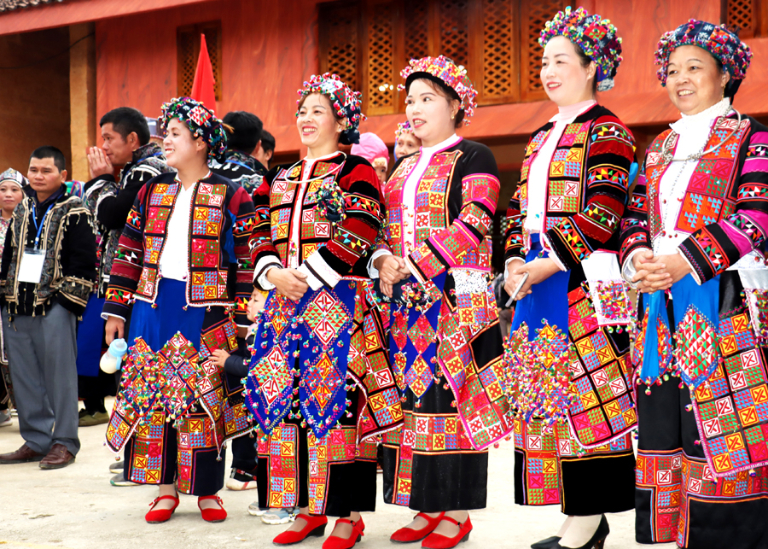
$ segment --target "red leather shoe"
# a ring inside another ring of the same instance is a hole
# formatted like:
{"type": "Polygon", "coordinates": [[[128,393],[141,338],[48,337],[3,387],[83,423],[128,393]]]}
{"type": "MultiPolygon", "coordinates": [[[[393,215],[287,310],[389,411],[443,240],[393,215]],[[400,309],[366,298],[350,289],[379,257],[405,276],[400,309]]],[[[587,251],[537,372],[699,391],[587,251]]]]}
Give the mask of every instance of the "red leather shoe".
{"type": "Polygon", "coordinates": [[[332,535],[327,538],[323,544],[322,549],[351,549],[356,543],[360,541],[363,534],[365,527],[362,518],[357,522],[344,518],[336,519],[336,524],[343,523],[347,523],[351,524],[353,531],[349,538],[345,539],[337,536],[332,535]]]}
{"type": "Polygon", "coordinates": [[[428,522],[427,526],[418,530],[406,527],[400,529],[393,533],[390,539],[392,542],[399,543],[411,543],[423,540],[425,538],[436,529],[440,522],[444,518],[444,513],[440,513],[437,517],[432,517],[420,512],[416,516],[422,518],[428,522]]]}
{"type": "Polygon", "coordinates": [[[209,496],[198,496],[198,506],[201,512],[201,515],[204,520],[208,522],[222,522],[228,517],[227,513],[223,506],[223,501],[216,495],[209,496]],[[215,500],[219,507],[220,508],[202,508],[200,503],[206,500],[215,500]]]}
{"type": "Polygon", "coordinates": [[[469,515],[464,523],[460,523],[456,520],[450,517],[444,516],[442,520],[454,523],[459,527],[459,532],[455,537],[451,538],[440,534],[432,533],[422,542],[422,548],[431,549],[450,549],[456,547],[460,542],[467,541],[472,528],[473,529],[469,515]]]}
{"type": "Polygon", "coordinates": [[[328,520],[325,515],[313,516],[301,513],[296,516],[297,521],[301,517],[306,523],[303,529],[299,531],[294,531],[288,530],[281,533],[272,540],[275,545],[293,545],[301,542],[308,537],[323,537],[328,520]]]}
{"type": "Polygon", "coordinates": [[[150,503],[150,511],[145,515],[145,519],[148,523],[153,524],[162,523],[168,521],[180,503],[178,496],[171,496],[167,495],[165,496],[161,496],[157,498],[150,503]],[[170,499],[174,501],[174,506],[170,509],[155,509],[156,506],[161,500],[170,499]]]}

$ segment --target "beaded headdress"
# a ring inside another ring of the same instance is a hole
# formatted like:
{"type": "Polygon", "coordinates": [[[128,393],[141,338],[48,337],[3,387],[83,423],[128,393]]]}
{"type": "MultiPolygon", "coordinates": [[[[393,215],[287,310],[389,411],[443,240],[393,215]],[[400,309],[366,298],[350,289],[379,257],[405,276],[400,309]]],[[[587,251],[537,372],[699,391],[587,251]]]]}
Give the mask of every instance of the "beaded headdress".
{"type": "Polygon", "coordinates": [[[189,97],[173,98],[170,102],[162,104],[162,114],[159,121],[163,131],[167,130],[168,125],[172,119],[176,118],[186,125],[193,135],[202,138],[209,148],[209,158],[217,158],[226,151],[227,139],[225,131],[221,121],[215,115],[213,111],[208,108],[202,103],[189,97]]]}
{"type": "MultiPolygon", "coordinates": [[[[476,99],[477,93],[467,75],[467,71],[463,66],[457,65],[450,59],[441,55],[434,58],[429,56],[419,59],[411,59],[409,65],[400,72],[401,77],[407,81],[412,77],[420,73],[426,73],[440,80],[456,92],[460,99],[464,113],[465,123],[469,123],[468,119],[472,116],[477,105],[476,99]]],[[[407,86],[400,84],[397,89],[402,90],[407,86]]]]}
{"type": "Polygon", "coordinates": [[[16,170],[12,168],[8,168],[8,169],[1,173],[0,174],[0,184],[5,182],[10,181],[16,184],[22,188],[28,185],[28,180],[21,173],[16,170]]]}
{"type": "Polygon", "coordinates": [[[404,122],[398,123],[397,130],[396,128],[395,135],[396,141],[399,141],[400,137],[405,134],[413,134],[413,129],[410,124],[407,120],[404,122]]]}
{"type": "Polygon", "coordinates": [[[660,66],[656,74],[664,87],[666,83],[670,54],[678,47],[688,45],[697,46],[705,50],[718,60],[729,73],[734,80],[744,80],[753,55],[749,46],[742,42],[737,35],[729,30],[723,25],[718,25],[690,18],[688,22],[671,31],[664,34],[659,41],[655,55],[655,63],[660,66]]]}
{"type": "Polygon", "coordinates": [[[596,14],[590,15],[582,6],[573,11],[570,6],[563,11],[558,12],[556,16],[545,24],[545,28],[540,32],[539,44],[543,47],[553,38],[557,36],[564,36],[577,46],[595,63],[597,70],[596,77],[598,84],[597,91],[607,91],[614,87],[614,78],[619,65],[622,61],[622,40],[617,34],[617,28],[607,20],[596,14]]]}
{"type": "Polygon", "coordinates": [[[303,87],[298,90],[299,98],[297,102],[297,107],[303,98],[314,93],[319,93],[327,96],[338,115],[346,120],[346,128],[342,134],[342,144],[357,144],[359,140],[359,134],[358,130],[360,123],[367,119],[361,110],[362,96],[361,92],[351,90],[335,73],[325,73],[321,75],[312,75],[309,80],[304,82],[303,87]]]}

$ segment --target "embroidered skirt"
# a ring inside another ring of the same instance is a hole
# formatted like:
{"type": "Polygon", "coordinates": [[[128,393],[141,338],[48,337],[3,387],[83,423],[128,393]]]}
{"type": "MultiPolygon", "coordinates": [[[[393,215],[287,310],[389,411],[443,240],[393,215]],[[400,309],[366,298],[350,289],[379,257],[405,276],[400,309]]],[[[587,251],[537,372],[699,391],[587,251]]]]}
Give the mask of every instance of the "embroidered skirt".
{"type": "Polygon", "coordinates": [[[383,481],[385,502],[406,506],[424,512],[479,509],[486,507],[488,454],[486,448],[510,433],[501,363],[503,347],[492,291],[482,272],[472,273],[455,269],[451,275],[442,274],[422,286],[412,282],[420,295],[410,306],[392,304],[390,346],[391,360],[402,383],[404,422],[402,428],[384,435],[382,455],[383,481]]]}
{"type": "MultiPolygon", "coordinates": [[[[532,288],[532,293],[517,302],[511,329],[510,344],[505,360],[511,382],[512,403],[520,412],[515,422],[515,502],[522,505],[541,505],[560,504],[563,514],[579,516],[625,511],[633,507],[635,461],[629,431],[634,427],[636,419],[628,369],[629,336],[626,330],[610,329],[599,324],[590,289],[581,283],[585,278],[581,268],[577,271],[559,272],[532,288]]],[[[526,258],[527,263],[536,259],[543,249],[534,234],[533,245],[526,258]]]]}
{"type": "Polygon", "coordinates": [[[402,422],[402,410],[394,375],[386,351],[387,318],[372,304],[370,280],[351,278],[342,280],[334,287],[307,292],[298,303],[272,292],[269,296],[255,335],[250,369],[245,388],[246,404],[264,433],[259,443],[258,483],[260,507],[309,507],[310,514],[348,516],[351,511],[373,511],[375,506],[376,480],[376,446],[371,440],[374,436],[395,428],[402,422]]]}
{"type": "Polygon", "coordinates": [[[128,339],[133,345],[126,360],[120,389],[107,431],[107,444],[115,453],[126,447],[125,478],[141,484],[169,484],[175,480],[179,491],[196,495],[213,495],[224,486],[224,441],[249,433],[254,428],[248,423],[239,380],[228,379],[211,360],[212,349],[222,349],[232,352],[237,348],[236,327],[223,307],[199,308],[186,306],[185,282],[162,278],[155,305],[139,301],[134,304],[128,339]],[[165,349],[171,349],[168,359],[173,365],[169,372],[180,372],[177,380],[154,388],[140,372],[145,363],[159,361],[165,349]],[[173,393],[168,387],[182,387],[190,376],[194,376],[195,388],[202,395],[194,400],[194,390],[173,393]],[[189,404],[180,415],[169,414],[168,407],[183,399],[185,394],[189,404]]]}
{"type": "Polygon", "coordinates": [[[654,349],[643,344],[645,353],[653,353],[661,365],[651,369],[638,348],[637,377],[650,378],[654,384],[637,386],[638,436],[636,505],[636,540],[641,543],[660,543],[676,541],[678,546],[693,549],[744,549],[768,546],[768,531],[763,524],[768,511],[768,468],[749,464],[763,461],[768,433],[768,375],[766,371],[766,347],[761,345],[762,323],[758,309],[749,310],[751,288],[745,288],[737,271],[728,271],[700,286],[685,278],[674,286],[671,300],[661,294],[643,295],[640,342],[649,340],[649,318],[660,318],[654,349]],[[705,344],[710,329],[717,334],[717,349],[705,344]],[[674,332],[679,336],[675,358],[671,347],[674,332]],[[656,309],[656,317],[648,315],[656,309]]]}

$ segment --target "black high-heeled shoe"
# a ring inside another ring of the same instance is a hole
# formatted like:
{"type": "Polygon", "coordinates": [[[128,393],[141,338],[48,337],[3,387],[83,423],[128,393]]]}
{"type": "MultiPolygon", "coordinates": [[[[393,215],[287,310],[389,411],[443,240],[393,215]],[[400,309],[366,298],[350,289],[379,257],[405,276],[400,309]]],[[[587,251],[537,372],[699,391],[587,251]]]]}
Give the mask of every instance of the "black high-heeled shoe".
{"type": "Polygon", "coordinates": [[[542,540],[531,545],[531,549],[556,549],[557,545],[561,538],[562,537],[556,536],[552,536],[542,540]]]}
{"type": "Polygon", "coordinates": [[[604,549],[605,541],[610,532],[609,524],[604,514],[602,515],[601,520],[596,531],[588,542],[584,545],[578,548],[570,548],[562,546],[558,542],[554,547],[557,549],[604,549]]]}

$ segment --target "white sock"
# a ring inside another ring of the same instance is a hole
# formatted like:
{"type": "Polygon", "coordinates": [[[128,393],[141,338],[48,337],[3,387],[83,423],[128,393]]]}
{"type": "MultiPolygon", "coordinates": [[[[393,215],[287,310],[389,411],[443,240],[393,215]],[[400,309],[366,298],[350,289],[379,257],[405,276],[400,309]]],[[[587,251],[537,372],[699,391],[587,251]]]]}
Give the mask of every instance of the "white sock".
{"type": "Polygon", "coordinates": [[[595,515],[591,516],[580,516],[568,517],[572,520],[565,533],[559,543],[562,547],[569,548],[579,548],[583,546],[590,540],[597,530],[601,521],[602,515],[595,515]]]}

